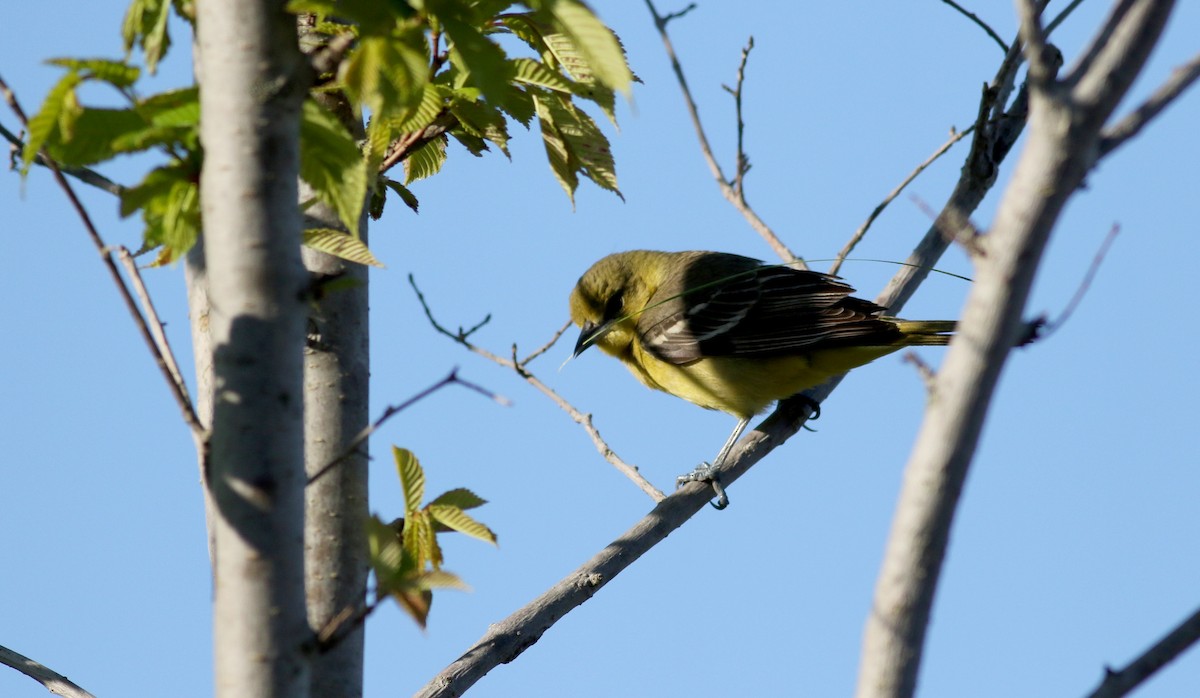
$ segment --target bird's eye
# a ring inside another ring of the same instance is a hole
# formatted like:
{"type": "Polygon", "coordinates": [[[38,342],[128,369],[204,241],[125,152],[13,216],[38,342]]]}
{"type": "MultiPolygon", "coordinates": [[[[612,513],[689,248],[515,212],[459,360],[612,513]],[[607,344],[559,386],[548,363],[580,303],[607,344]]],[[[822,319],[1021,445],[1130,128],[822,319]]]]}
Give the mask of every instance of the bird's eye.
{"type": "Polygon", "coordinates": [[[619,291],[610,296],[605,305],[603,317],[604,321],[610,321],[619,318],[623,313],[623,292],[619,291]]]}

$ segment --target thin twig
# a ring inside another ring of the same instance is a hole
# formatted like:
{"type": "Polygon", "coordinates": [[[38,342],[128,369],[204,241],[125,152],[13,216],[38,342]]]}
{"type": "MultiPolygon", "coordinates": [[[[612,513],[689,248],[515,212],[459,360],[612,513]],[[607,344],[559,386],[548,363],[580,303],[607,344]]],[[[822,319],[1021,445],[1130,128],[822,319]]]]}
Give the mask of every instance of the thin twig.
{"type": "MultiPolygon", "coordinates": [[[[192,406],[193,402],[189,393],[182,373],[164,330],[164,326],[159,317],[141,276],[135,260],[129,250],[122,245],[117,248],[119,258],[133,284],[136,293],[140,301],[155,343],[164,359],[176,389],[183,397],[187,405],[192,406]]],[[[194,433],[201,433],[205,430],[194,410],[187,410],[183,416],[194,433]]]]}
{"type": "MultiPolygon", "coordinates": [[[[423,294],[410,273],[409,281],[430,323],[435,330],[471,351],[502,366],[513,370],[531,385],[551,399],[577,423],[584,428],[598,451],[603,457],[656,502],[662,501],[665,495],[642,476],[637,467],[626,462],[618,456],[601,436],[593,424],[591,415],[581,412],[532,374],[527,367],[528,362],[548,349],[548,345],[530,355],[525,361],[515,361],[516,347],[512,347],[514,359],[506,359],[470,342],[465,331],[454,332],[446,328],[436,320],[423,294]]],[[[555,335],[550,345],[565,331],[565,327],[555,335]]]]}
{"type": "MultiPolygon", "coordinates": [[[[1081,5],[1084,0],[1073,0],[1046,25],[1044,33],[1048,36],[1060,25],[1066,20],[1075,9],[1081,5]]],[[[1043,11],[1048,1],[1043,3],[1043,11]]]]}
{"type": "Polygon", "coordinates": [[[973,13],[967,10],[952,0],[942,0],[942,2],[948,5],[969,19],[981,28],[1000,46],[1003,51],[1007,52],[1010,47],[989,25],[973,13]]]}
{"type": "Polygon", "coordinates": [[[329,652],[335,648],[361,626],[366,620],[381,604],[385,596],[356,607],[346,606],[319,630],[314,638],[316,652],[323,654],[329,652]]]}
{"type": "Polygon", "coordinates": [[[401,403],[387,407],[379,418],[359,432],[348,444],[342,453],[312,474],[306,484],[311,485],[332,469],[356,453],[361,447],[385,422],[414,404],[443,388],[452,384],[458,384],[481,394],[504,406],[512,405],[511,400],[478,385],[458,377],[456,366],[448,375],[401,403]]]}
{"type": "MultiPolygon", "coordinates": [[[[699,117],[698,110],[667,31],[668,22],[681,16],[694,8],[689,7],[679,13],[660,15],[651,0],[645,0],[659,34],[683,95],[691,122],[699,140],[701,152],[723,196],[739,211],[752,227],[784,262],[796,262],[798,269],[808,267],[794,254],[746,202],[744,197],[725,176],[714,155],[699,117]]],[[[743,67],[747,53],[743,52],[743,67]]]]}
{"type": "Polygon", "coordinates": [[[861,241],[874,221],[898,195],[928,167],[950,149],[955,144],[969,134],[973,132],[976,127],[972,126],[961,132],[952,130],[950,138],[943,144],[928,158],[918,166],[878,204],[864,222],[856,231],[836,257],[828,272],[832,275],[836,275],[847,257],[861,241]]]}
{"type": "Polygon", "coordinates": [[[1115,671],[1106,668],[1105,677],[1099,687],[1088,696],[1088,698],[1117,698],[1127,695],[1143,682],[1195,644],[1200,637],[1200,610],[1197,610],[1154,645],[1122,669],[1115,671]]]}
{"type": "Polygon", "coordinates": [[[1106,155],[1133,137],[1185,90],[1200,77],[1200,53],[1187,63],[1176,68],[1167,81],[1156,90],[1154,94],[1119,122],[1102,132],[1100,144],[1100,157],[1106,155]]]}
{"type": "Polygon", "coordinates": [[[742,51],[741,58],[736,75],[736,87],[731,89],[727,86],[722,87],[733,96],[735,103],[736,127],[736,169],[733,184],[734,191],[740,202],[745,203],[744,179],[750,168],[749,160],[745,153],[744,146],[744,122],[742,104],[743,89],[745,74],[745,69],[750,53],[754,46],[754,41],[751,35],[742,51]]]}
{"type": "MultiPolygon", "coordinates": [[[[161,351],[145,318],[138,309],[138,305],[113,259],[112,250],[106,245],[79,198],[55,161],[45,155],[45,163],[75,210],[117,288],[126,308],[143,338],[180,409],[184,419],[202,451],[207,438],[207,432],[203,427],[187,393],[176,380],[172,372],[171,364],[161,351]]],[[[0,77],[0,93],[24,127],[28,129],[28,119],[12,91],[4,80],[0,77]]]]}
{"type": "Polygon", "coordinates": [[[31,659],[0,645],[0,663],[10,667],[43,685],[49,691],[65,698],[95,698],[91,693],[78,686],[66,677],[31,659]]]}
{"type": "MultiPolygon", "coordinates": [[[[72,168],[62,167],[62,172],[77,179],[82,182],[112,194],[118,196],[124,191],[124,187],[116,183],[92,169],[84,167],[72,168]]],[[[24,149],[25,143],[18,135],[11,132],[0,124],[0,133],[11,145],[14,158],[24,149]]],[[[38,165],[48,167],[48,158],[40,152],[33,161],[38,165]]]]}
{"type": "Polygon", "coordinates": [[[1054,321],[1045,323],[1040,326],[1038,332],[1038,339],[1044,339],[1056,331],[1066,323],[1080,304],[1090,287],[1100,267],[1107,255],[1119,232],[1119,225],[1114,224],[1094,256],[1083,279],[1070,300],[1058,317],[1054,321]]]}
{"type": "MultiPolygon", "coordinates": [[[[523,366],[529,363],[543,354],[556,344],[561,337],[573,324],[569,319],[552,337],[549,341],[517,363],[523,366]]],[[[516,350],[516,346],[514,343],[514,357],[516,350]]]]}

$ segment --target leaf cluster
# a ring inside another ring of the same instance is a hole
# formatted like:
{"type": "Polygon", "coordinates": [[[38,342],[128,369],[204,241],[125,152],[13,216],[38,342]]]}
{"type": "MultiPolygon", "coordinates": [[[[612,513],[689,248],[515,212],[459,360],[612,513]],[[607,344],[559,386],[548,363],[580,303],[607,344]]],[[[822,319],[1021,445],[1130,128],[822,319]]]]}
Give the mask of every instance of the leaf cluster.
{"type": "Polygon", "coordinates": [[[425,483],[424,471],[414,454],[406,449],[392,448],[404,496],[405,516],[389,524],[372,514],[368,521],[368,536],[371,565],[375,574],[377,598],[392,597],[420,626],[425,627],[434,588],[469,589],[457,575],[442,569],[443,555],[436,537],[438,533],[456,531],[496,545],[496,535],[486,526],[467,514],[466,510],[482,506],[487,502],[463,487],[447,491],[423,506],[425,483]]]}
{"type": "MultiPolygon", "coordinates": [[[[379,264],[358,237],[363,206],[375,219],[382,215],[389,190],[415,212],[420,204],[409,186],[442,170],[450,137],[476,157],[494,148],[509,157],[510,121],[529,127],[537,117],[552,172],[572,201],[581,176],[620,196],[609,142],[579,102],[591,102],[615,124],[615,93],[629,94],[633,77],[618,39],[581,0],[529,0],[520,4],[505,0],[290,0],[287,10],[308,19],[304,47],[313,68],[306,76],[313,96],[331,93],[346,101],[354,114],[369,119],[364,139],[356,141],[344,121],[312,97],[304,102],[301,125],[301,178],[311,186],[315,199],[335,212],[345,231],[328,228],[307,231],[302,243],[359,263],[379,264]],[[402,163],[403,179],[388,177],[387,172],[402,163]]],[[[199,135],[199,94],[197,86],[139,98],[135,88],[144,71],[133,63],[132,52],[141,51],[146,72],[153,73],[171,46],[170,16],[193,22],[193,0],[132,0],[121,27],[125,56],[120,60],[63,58],[50,61],[66,70],[31,120],[23,160],[24,173],[41,152],[67,166],[95,165],[120,155],[155,150],[167,160],[121,194],[121,215],[140,213],[145,224],[144,249],[159,249],[157,263],[174,261],[195,243],[201,230],[198,187],[203,158],[199,135]],[[114,88],[125,106],[118,108],[85,106],[78,89],[89,82],[114,88]]]]}

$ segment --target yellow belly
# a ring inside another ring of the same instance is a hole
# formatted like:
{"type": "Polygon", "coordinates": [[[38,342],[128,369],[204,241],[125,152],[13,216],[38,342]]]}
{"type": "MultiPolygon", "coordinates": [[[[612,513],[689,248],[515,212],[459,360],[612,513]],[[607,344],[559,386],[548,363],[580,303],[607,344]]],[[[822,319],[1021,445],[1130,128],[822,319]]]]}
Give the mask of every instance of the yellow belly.
{"type": "Polygon", "coordinates": [[[705,408],[723,411],[741,418],[747,418],[763,411],[774,402],[819,385],[836,376],[901,348],[897,346],[844,348],[825,350],[803,355],[769,358],[710,357],[679,365],[664,362],[645,352],[635,342],[630,355],[620,357],[632,373],[648,387],[670,393],[705,408]]]}

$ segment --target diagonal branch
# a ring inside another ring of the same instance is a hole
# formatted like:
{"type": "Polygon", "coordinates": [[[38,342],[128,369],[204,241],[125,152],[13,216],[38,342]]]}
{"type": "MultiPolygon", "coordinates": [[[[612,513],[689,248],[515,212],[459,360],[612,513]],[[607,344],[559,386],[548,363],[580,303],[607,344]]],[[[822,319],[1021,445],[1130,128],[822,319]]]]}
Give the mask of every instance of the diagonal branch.
{"type": "Polygon", "coordinates": [[[949,150],[956,143],[974,131],[976,127],[972,126],[961,132],[952,131],[950,138],[937,149],[932,155],[919,165],[876,206],[865,221],[855,232],[837,256],[827,273],[836,275],[844,262],[863,238],[875,220],[899,194],[927,168],[949,150]]]}
{"type": "MultiPolygon", "coordinates": [[[[799,268],[807,268],[803,261],[790,251],[774,231],[763,221],[746,201],[740,181],[743,156],[740,146],[741,141],[739,136],[739,175],[733,182],[725,176],[714,155],[699,117],[698,109],[667,31],[669,21],[681,17],[695,7],[691,6],[680,12],[661,16],[651,0],[645,0],[661,39],[682,92],[690,119],[699,140],[701,152],[722,194],[743,216],[752,227],[784,262],[793,263],[799,268]]],[[[737,93],[738,113],[740,125],[740,95],[745,63],[752,41],[743,52],[741,66],[738,72],[737,93]]]]}
{"type": "Polygon", "coordinates": [[[1200,77],[1200,53],[1187,63],[1175,69],[1167,81],[1147,100],[1118,123],[1104,130],[1101,135],[1100,150],[1101,157],[1111,152],[1139,133],[1142,129],[1200,77]]]}
{"type": "Polygon", "coordinates": [[[959,340],[951,344],[933,386],[925,417],[908,463],[864,637],[857,692],[858,698],[907,698],[915,692],[927,628],[955,513],[995,387],[1009,353],[1027,332],[1022,316],[1042,254],[1064,206],[1095,164],[1097,139],[1104,124],[1144,64],[1150,49],[1157,41],[1172,5],[1171,0],[1135,0],[1121,15],[1120,26],[1100,30],[1111,38],[1082,72],[1066,80],[1057,80],[1057,61],[1040,24],[1041,3],[1020,0],[1021,31],[1030,65],[1030,134],[1009,186],[1005,191],[990,232],[983,240],[984,254],[976,258],[977,272],[959,326],[959,340]]]}
{"type": "Polygon", "coordinates": [[[1195,644],[1200,637],[1200,610],[1197,610],[1154,645],[1122,669],[1115,671],[1106,668],[1106,675],[1099,687],[1089,694],[1088,698],[1119,698],[1130,693],[1142,683],[1195,644]]]}
{"type": "Polygon", "coordinates": [[[77,685],[64,676],[33,660],[7,648],[0,646],[0,663],[10,667],[43,685],[50,692],[65,698],[95,698],[92,694],[77,685]]]}
{"type": "Polygon", "coordinates": [[[513,370],[527,382],[548,397],[585,430],[602,456],[656,502],[661,502],[666,496],[641,475],[637,467],[626,462],[617,455],[602,437],[594,425],[590,414],[582,413],[534,375],[527,367],[530,362],[545,352],[565,332],[569,323],[559,330],[548,343],[522,360],[517,360],[517,349],[515,343],[512,349],[512,359],[503,358],[469,341],[470,335],[490,320],[489,316],[469,330],[460,329],[456,332],[447,329],[437,321],[411,273],[408,279],[414,290],[427,318],[435,330],[471,351],[500,365],[513,370]]]}
{"type": "Polygon", "coordinates": [[[942,0],[942,2],[948,5],[966,17],[982,29],[995,43],[999,45],[1002,51],[1007,52],[1010,47],[990,26],[976,15],[952,0],[942,0]]]}
{"type": "MultiPolygon", "coordinates": [[[[201,423],[181,378],[177,382],[178,366],[172,373],[173,357],[168,358],[155,340],[154,335],[146,319],[139,311],[134,297],[114,261],[112,249],[106,245],[82,203],[56,162],[42,152],[44,163],[74,208],[118,291],[141,336],[149,349],[181,412],[185,423],[191,430],[199,451],[203,452],[203,445],[207,440],[207,431],[201,423]]],[[[24,127],[28,128],[28,119],[12,91],[4,80],[0,77],[0,93],[24,127]]]]}

